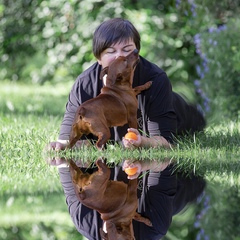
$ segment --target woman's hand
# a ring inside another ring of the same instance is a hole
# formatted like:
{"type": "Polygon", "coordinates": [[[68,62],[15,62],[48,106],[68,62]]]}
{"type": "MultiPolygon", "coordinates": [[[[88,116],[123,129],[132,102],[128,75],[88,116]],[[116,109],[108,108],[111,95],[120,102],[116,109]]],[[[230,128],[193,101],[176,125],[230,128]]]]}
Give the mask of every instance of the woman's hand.
{"type": "Polygon", "coordinates": [[[137,136],[137,140],[131,139],[127,139],[124,137],[123,136],[122,142],[125,148],[127,148],[131,149],[140,147],[142,143],[142,137],[137,129],[131,128],[130,128],[126,131],[131,132],[132,132],[136,134],[137,136]]]}
{"type": "Polygon", "coordinates": [[[47,163],[48,164],[55,167],[60,168],[64,168],[69,167],[69,162],[72,160],[73,160],[78,167],[83,168],[89,168],[93,164],[90,158],[88,161],[79,159],[70,159],[64,157],[54,156],[53,157],[49,157],[45,159],[47,163]]]}
{"type": "Polygon", "coordinates": [[[128,179],[133,179],[138,178],[138,177],[141,173],[143,171],[142,164],[143,162],[138,161],[134,161],[134,162],[131,160],[125,160],[123,163],[122,168],[124,172],[126,168],[133,168],[137,167],[137,172],[133,175],[129,176],[131,175],[128,175],[128,179]]]}
{"type": "Polygon", "coordinates": [[[58,151],[66,149],[67,145],[68,145],[68,141],[66,140],[56,140],[58,141],[50,142],[48,143],[45,148],[46,151],[55,150],[53,151],[58,151]]]}
{"type": "MultiPolygon", "coordinates": [[[[45,149],[48,151],[51,150],[58,151],[65,150],[67,148],[68,144],[69,141],[67,140],[58,140],[54,142],[51,142],[47,145],[45,149]]],[[[81,148],[83,146],[89,146],[91,145],[90,141],[86,140],[80,140],[78,141],[77,141],[73,148],[81,148]]]]}
{"type": "Polygon", "coordinates": [[[129,128],[128,131],[128,132],[132,132],[136,134],[137,136],[137,140],[131,139],[127,139],[124,137],[123,136],[122,142],[124,146],[124,147],[132,149],[142,147],[142,148],[159,147],[171,148],[171,144],[163,137],[161,136],[157,136],[149,137],[141,136],[138,130],[133,128],[129,128]]]}
{"type": "Polygon", "coordinates": [[[138,177],[141,173],[141,172],[150,170],[156,172],[160,172],[164,170],[171,162],[171,160],[170,159],[166,159],[163,161],[152,160],[150,161],[141,161],[125,160],[123,163],[122,167],[123,171],[127,168],[133,168],[137,167],[137,172],[133,175],[129,176],[128,174],[128,179],[133,179],[138,178],[138,177]]]}

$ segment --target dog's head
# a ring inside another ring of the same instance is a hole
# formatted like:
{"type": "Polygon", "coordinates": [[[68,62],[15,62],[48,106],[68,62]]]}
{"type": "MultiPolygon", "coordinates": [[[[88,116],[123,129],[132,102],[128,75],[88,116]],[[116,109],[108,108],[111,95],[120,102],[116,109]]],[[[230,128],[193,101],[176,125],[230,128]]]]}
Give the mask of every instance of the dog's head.
{"type": "Polygon", "coordinates": [[[129,221],[124,222],[120,222],[114,223],[110,221],[106,222],[106,227],[107,233],[106,233],[101,229],[100,228],[100,232],[102,239],[107,240],[115,239],[116,240],[135,240],[134,236],[132,223],[130,219],[129,221]]]}
{"type": "Polygon", "coordinates": [[[69,146],[67,147],[72,148],[75,144],[79,139],[80,139],[83,134],[88,134],[91,132],[90,129],[90,123],[84,120],[84,117],[86,113],[86,109],[84,107],[80,106],[77,110],[75,114],[75,117],[72,126],[69,138],[69,146]]]}
{"type": "MultiPolygon", "coordinates": [[[[100,157],[96,162],[97,168],[98,166],[98,171],[93,172],[95,173],[90,174],[87,172],[83,173],[80,168],[78,168],[74,162],[70,160],[70,164],[69,164],[72,181],[75,189],[75,192],[80,201],[85,200],[86,203],[88,200],[87,197],[89,197],[93,195],[97,196],[99,191],[103,191],[100,189],[105,186],[107,183],[109,179],[110,175],[110,170],[108,167],[100,157]]],[[[92,201],[91,198],[89,201],[92,201]]]]}
{"type": "Polygon", "coordinates": [[[125,56],[120,56],[118,57],[109,64],[109,66],[103,69],[100,77],[103,78],[103,76],[107,74],[106,85],[106,86],[110,86],[115,84],[126,85],[132,85],[134,71],[136,66],[139,61],[139,56],[137,48],[128,55],[124,57],[125,56]]]}

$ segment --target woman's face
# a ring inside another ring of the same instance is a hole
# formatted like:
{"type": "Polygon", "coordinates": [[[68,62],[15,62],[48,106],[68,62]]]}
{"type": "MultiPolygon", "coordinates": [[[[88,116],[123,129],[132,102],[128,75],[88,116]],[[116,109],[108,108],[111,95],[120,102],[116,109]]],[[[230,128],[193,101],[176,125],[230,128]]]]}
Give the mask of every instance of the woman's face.
{"type": "Polygon", "coordinates": [[[134,42],[130,39],[127,41],[122,41],[121,43],[117,43],[104,50],[101,54],[100,59],[98,59],[98,63],[103,66],[101,67],[103,68],[109,66],[109,63],[113,61],[115,59],[120,56],[126,56],[135,49],[136,49],[136,46],[134,42]]]}

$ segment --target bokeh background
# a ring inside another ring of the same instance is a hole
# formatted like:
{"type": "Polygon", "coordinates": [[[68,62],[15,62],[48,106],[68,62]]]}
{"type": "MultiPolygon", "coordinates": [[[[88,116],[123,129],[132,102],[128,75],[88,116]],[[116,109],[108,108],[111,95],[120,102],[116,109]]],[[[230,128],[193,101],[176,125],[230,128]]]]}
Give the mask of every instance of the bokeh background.
{"type": "Polygon", "coordinates": [[[189,99],[200,102],[208,113],[211,106],[211,114],[216,113],[218,118],[222,116],[234,118],[239,116],[240,101],[239,97],[240,87],[239,83],[240,59],[239,45],[240,23],[239,16],[240,8],[239,0],[208,1],[192,0],[168,0],[164,1],[158,0],[125,0],[115,1],[107,0],[103,1],[99,0],[53,0],[49,1],[35,0],[2,0],[0,4],[0,79],[8,79],[12,81],[21,81],[34,84],[40,84],[72,81],[85,69],[92,64],[95,60],[91,51],[92,41],[92,35],[96,27],[104,20],[114,17],[122,17],[131,20],[141,34],[142,42],[141,55],[154,62],[166,71],[176,90],[180,89],[189,99]],[[198,93],[197,100],[194,92],[198,93]]]}
{"type": "MultiPolygon", "coordinates": [[[[95,61],[91,50],[93,32],[100,23],[109,18],[120,17],[129,19],[141,34],[141,55],[164,69],[172,82],[173,89],[181,94],[189,101],[201,107],[208,121],[208,127],[225,124],[223,128],[218,128],[218,133],[212,141],[230,144],[238,154],[240,143],[239,136],[240,96],[240,0],[164,0],[50,0],[0,0],[0,151],[0,178],[2,182],[0,188],[0,240],[47,240],[84,239],[76,232],[68,214],[56,169],[46,166],[42,156],[42,149],[48,141],[56,139],[70,88],[77,76],[95,61]],[[221,142],[221,131],[225,137],[221,142]]],[[[240,200],[239,177],[236,171],[233,176],[230,172],[212,173],[208,176],[209,182],[207,192],[197,206],[192,206],[180,215],[175,217],[172,225],[165,239],[172,240],[228,239],[240,240],[239,228],[240,220],[239,204],[240,200]]]]}

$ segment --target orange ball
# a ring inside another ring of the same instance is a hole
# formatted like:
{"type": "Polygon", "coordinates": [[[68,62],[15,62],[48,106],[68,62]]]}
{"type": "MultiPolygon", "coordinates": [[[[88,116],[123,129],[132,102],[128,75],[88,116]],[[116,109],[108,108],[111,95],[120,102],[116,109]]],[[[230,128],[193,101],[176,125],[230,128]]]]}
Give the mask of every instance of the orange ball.
{"type": "Polygon", "coordinates": [[[125,171],[127,175],[131,176],[135,174],[136,174],[138,168],[136,167],[131,168],[129,167],[130,168],[125,168],[125,170],[123,171],[125,171]]]}
{"type": "Polygon", "coordinates": [[[133,140],[137,140],[137,135],[133,132],[128,132],[124,137],[126,138],[124,139],[133,140]]]}

